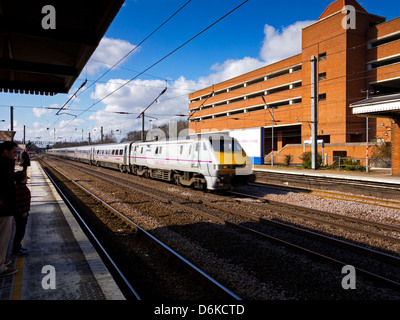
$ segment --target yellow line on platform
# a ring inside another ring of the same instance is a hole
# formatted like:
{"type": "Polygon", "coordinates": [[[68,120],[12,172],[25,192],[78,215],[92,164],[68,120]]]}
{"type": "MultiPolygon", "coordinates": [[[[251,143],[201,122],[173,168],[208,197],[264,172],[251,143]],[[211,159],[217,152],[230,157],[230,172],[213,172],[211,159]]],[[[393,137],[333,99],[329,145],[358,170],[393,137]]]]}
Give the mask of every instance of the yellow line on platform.
{"type": "Polygon", "coordinates": [[[16,261],[16,267],[18,270],[14,278],[13,285],[12,296],[12,300],[21,300],[22,283],[23,275],[23,257],[18,257],[16,261]]]}
{"type": "MultiPolygon", "coordinates": [[[[16,264],[15,268],[19,271],[15,275],[13,283],[12,295],[11,300],[21,300],[22,285],[23,275],[23,263],[24,259],[23,256],[17,257],[16,264]]],[[[24,246],[26,242],[22,241],[22,246],[24,246]]]]}

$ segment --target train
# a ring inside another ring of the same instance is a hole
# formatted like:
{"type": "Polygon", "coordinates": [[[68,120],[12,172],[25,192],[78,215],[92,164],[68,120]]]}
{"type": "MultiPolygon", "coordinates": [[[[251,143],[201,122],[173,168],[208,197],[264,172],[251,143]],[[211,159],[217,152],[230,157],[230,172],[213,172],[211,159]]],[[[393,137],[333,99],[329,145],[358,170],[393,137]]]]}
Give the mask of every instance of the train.
{"type": "Polygon", "coordinates": [[[235,138],[222,134],[203,135],[190,136],[183,139],[176,139],[153,141],[125,142],[50,149],[46,151],[48,155],[74,160],[96,166],[105,167],[148,178],[167,181],[183,186],[191,187],[201,190],[228,190],[256,181],[253,172],[253,164],[239,143],[235,138]]]}

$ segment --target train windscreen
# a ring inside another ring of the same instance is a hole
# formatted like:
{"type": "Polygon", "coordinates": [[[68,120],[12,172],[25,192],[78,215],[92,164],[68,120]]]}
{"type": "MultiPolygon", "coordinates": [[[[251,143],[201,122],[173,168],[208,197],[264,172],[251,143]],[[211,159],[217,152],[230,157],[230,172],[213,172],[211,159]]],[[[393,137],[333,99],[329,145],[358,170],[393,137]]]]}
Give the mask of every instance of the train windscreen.
{"type": "Polygon", "coordinates": [[[210,137],[210,140],[213,150],[217,152],[240,152],[243,150],[239,143],[233,139],[229,138],[217,139],[211,139],[210,137]]]}

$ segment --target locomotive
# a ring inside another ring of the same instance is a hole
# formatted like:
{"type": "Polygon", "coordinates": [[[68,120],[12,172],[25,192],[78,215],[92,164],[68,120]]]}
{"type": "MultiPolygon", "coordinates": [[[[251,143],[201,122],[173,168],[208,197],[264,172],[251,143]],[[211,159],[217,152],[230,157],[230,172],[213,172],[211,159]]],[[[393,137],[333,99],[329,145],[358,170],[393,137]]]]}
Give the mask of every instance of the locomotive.
{"type": "Polygon", "coordinates": [[[227,135],[221,134],[191,136],[183,139],[152,141],[127,142],[52,149],[47,150],[47,154],[55,156],[87,163],[93,165],[115,169],[140,176],[172,182],[178,185],[189,186],[202,190],[227,190],[255,181],[255,177],[253,173],[253,164],[237,140],[227,135]]]}

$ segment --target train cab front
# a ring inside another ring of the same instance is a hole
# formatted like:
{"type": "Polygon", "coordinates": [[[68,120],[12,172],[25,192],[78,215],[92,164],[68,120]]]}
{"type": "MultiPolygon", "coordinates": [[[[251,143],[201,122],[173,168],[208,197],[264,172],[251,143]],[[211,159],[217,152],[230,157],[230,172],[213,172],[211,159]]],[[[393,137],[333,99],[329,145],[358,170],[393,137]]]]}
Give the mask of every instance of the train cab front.
{"type": "Polygon", "coordinates": [[[214,165],[214,168],[217,172],[217,189],[225,189],[242,186],[255,181],[255,176],[253,173],[253,164],[245,152],[237,141],[233,139],[225,139],[219,146],[217,151],[215,147],[214,149],[215,154],[219,163],[214,165]]]}

